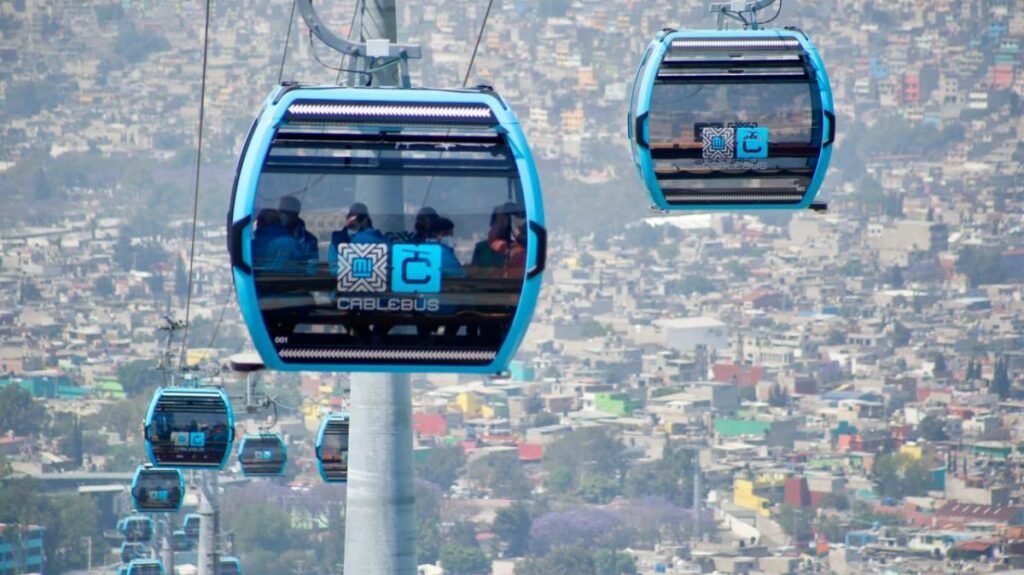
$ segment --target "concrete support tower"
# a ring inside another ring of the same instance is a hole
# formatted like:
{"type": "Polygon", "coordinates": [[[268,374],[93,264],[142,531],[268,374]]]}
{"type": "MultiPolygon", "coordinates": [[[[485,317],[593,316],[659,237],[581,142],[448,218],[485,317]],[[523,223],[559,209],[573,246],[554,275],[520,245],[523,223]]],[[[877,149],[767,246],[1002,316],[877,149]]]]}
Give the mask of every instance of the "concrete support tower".
{"type": "MultiPolygon", "coordinates": [[[[345,573],[364,575],[415,575],[417,570],[415,547],[416,538],[412,457],[412,415],[410,379],[406,374],[353,374],[350,407],[351,425],[345,544],[345,573]]],[[[366,204],[380,229],[405,229],[404,221],[396,221],[404,211],[402,178],[377,178],[363,182],[357,187],[360,201],[366,204]]],[[[365,0],[360,18],[361,41],[386,38],[397,43],[396,0],[365,0]]],[[[392,66],[375,73],[373,85],[396,86],[399,82],[398,66],[392,66]]]]}

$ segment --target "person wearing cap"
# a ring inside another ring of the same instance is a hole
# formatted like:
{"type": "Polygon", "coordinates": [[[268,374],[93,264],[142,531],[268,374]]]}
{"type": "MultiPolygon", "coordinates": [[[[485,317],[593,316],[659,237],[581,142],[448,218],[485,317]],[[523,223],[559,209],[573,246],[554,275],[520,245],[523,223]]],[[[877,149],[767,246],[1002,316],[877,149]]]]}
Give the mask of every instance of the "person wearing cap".
{"type": "Polygon", "coordinates": [[[299,246],[299,261],[306,267],[314,268],[319,259],[318,239],[306,229],[305,223],[299,216],[301,209],[301,202],[293,196],[286,196],[281,198],[278,208],[281,224],[289,235],[297,241],[299,246]]]}
{"type": "Polygon", "coordinates": [[[373,227],[373,222],[369,215],[367,206],[359,201],[351,205],[346,216],[346,225],[343,229],[332,232],[331,242],[328,248],[328,265],[332,273],[336,273],[338,266],[338,245],[348,243],[359,244],[386,243],[387,239],[382,233],[373,227]]]}

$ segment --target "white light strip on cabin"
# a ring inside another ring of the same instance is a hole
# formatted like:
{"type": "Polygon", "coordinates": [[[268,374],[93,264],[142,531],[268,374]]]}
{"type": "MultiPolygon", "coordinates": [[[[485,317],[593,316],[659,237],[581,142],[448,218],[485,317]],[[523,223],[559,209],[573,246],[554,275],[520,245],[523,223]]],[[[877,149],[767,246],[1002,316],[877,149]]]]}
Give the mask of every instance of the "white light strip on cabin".
{"type": "Polygon", "coordinates": [[[331,360],[372,360],[383,361],[387,360],[400,361],[457,361],[472,362],[492,361],[496,356],[496,352],[490,351],[440,351],[406,350],[354,349],[343,350],[323,349],[285,349],[280,351],[280,358],[285,359],[331,360]]]}
{"type": "Polygon", "coordinates": [[[755,195],[733,194],[710,195],[698,194],[674,193],[670,191],[665,191],[664,194],[667,200],[672,201],[709,203],[722,202],[798,202],[802,200],[804,196],[799,194],[787,195],[755,195]]]}
{"type": "Polygon", "coordinates": [[[671,48],[695,49],[726,48],[742,49],[747,48],[800,48],[799,40],[793,39],[759,38],[743,39],[724,39],[705,38],[701,39],[680,39],[672,40],[671,48]]]}
{"type": "Polygon", "coordinates": [[[460,106],[394,105],[362,104],[320,104],[296,103],[289,106],[288,112],[295,115],[310,116],[372,116],[395,117],[448,118],[467,119],[492,119],[491,109],[485,106],[460,106]]]}

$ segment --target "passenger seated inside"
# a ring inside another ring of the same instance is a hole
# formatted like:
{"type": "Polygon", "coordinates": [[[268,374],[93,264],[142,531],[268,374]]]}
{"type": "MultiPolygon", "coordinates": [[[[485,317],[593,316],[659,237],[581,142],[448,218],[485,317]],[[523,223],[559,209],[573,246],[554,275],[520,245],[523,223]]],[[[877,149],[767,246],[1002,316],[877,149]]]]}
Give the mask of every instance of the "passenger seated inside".
{"type": "Polygon", "coordinates": [[[331,242],[328,248],[328,265],[332,274],[336,274],[338,270],[338,246],[347,243],[358,244],[387,243],[387,238],[373,226],[373,222],[369,215],[367,206],[359,201],[351,205],[346,216],[346,224],[344,228],[332,232],[331,242]]]}
{"type": "Polygon", "coordinates": [[[416,215],[414,223],[414,230],[410,238],[411,243],[423,243],[427,241],[431,238],[434,227],[439,218],[438,213],[431,207],[423,207],[416,215]]]}
{"type": "Polygon", "coordinates": [[[287,234],[298,243],[298,257],[294,262],[306,271],[313,272],[319,259],[318,239],[311,233],[307,231],[305,223],[299,216],[301,209],[301,202],[293,196],[286,196],[280,199],[278,210],[280,214],[280,222],[287,234]]]}
{"type": "Polygon", "coordinates": [[[441,244],[442,262],[442,277],[455,277],[459,278],[467,276],[454,251],[455,242],[454,233],[454,223],[448,218],[439,217],[434,222],[430,232],[429,242],[441,244]]]}
{"type": "Polygon", "coordinates": [[[521,272],[515,268],[525,267],[526,263],[527,251],[526,247],[527,241],[526,219],[525,212],[512,213],[511,224],[511,238],[509,245],[508,256],[506,266],[508,273],[505,277],[517,277],[521,272]]]}
{"type": "Polygon", "coordinates": [[[511,201],[496,207],[492,211],[487,238],[475,244],[472,260],[472,266],[479,268],[505,268],[511,236],[511,214],[518,209],[511,201]]]}
{"type": "Polygon", "coordinates": [[[252,253],[253,264],[256,269],[271,272],[282,272],[295,271],[294,263],[302,260],[302,251],[297,240],[288,234],[287,229],[282,224],[278,210],[267,208],[260,211],[257,216],[256,225],[253,236],[252,253]]]}

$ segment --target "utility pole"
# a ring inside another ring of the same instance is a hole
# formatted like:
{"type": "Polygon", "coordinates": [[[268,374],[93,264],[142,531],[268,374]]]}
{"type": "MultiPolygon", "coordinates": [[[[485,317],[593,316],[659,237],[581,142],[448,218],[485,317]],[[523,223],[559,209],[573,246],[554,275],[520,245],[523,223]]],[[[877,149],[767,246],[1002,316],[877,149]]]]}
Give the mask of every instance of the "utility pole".
{"type": "Polygon", "coordinates": [[[219,522],[217,500],[218,481],[216,472],[202,473],[199,510],[200,520],[200,529],[198,551],[198,575],[217,575],[219,569],[218,542],[219,522]]]}
{"type": "Polygon", "coordinates": [[[160,520],[159,524],[162,532],[161,557],[165,573],[171,575],[175,574],[173,542],[173,531],[169,519],[165,517],[160,520]]]}
{"type": "MultiPolygon", "coordinates": [[[[412,457],[412,415],[410,378],[405,374],[376,374],[358,373],[352,375],[350,408],[351,420],[349,481],[347,495],[344,572],[362,575],[415,575],[417,570],[412,457]]],[[[387,221],[393,218],[404,219],[403,184],[401,177],[377,177],[357,185],[358,194],[382,229],[405,229],[404,221],[387,221]]],[[[360,19],[361,42],[385,39],[397,44],[396,0],[364,0],[360,19]]],[[[377,86],[399,86],[399,67],[390,66],[373,73],[373,84],[377,86]]]]}

